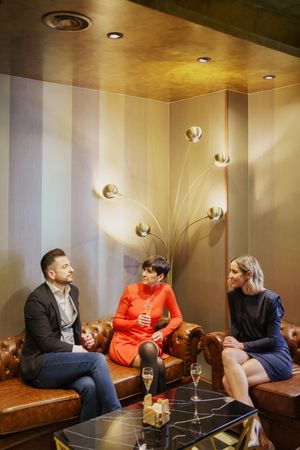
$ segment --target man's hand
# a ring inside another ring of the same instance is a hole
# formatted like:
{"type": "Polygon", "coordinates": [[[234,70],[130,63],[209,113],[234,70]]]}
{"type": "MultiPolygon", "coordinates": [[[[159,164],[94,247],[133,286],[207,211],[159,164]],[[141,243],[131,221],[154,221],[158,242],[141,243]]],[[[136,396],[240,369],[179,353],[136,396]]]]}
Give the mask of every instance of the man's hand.
{"type": "Polygon", "coordinates": [[[238,340],[231,336],[226,336],[224,339],[223,343],[223,347],[226,348],[235,348],[243,350],[244,348],[244,347],[243,343],[238,341],[238,340]]]}
{"type": "Polygon", "coordinates": [[[92,348],[95,342],[95,341],[91,333],[83,333],[81,337],[81,342],[83,347],[87,349],[88,349],[92,348]]]}

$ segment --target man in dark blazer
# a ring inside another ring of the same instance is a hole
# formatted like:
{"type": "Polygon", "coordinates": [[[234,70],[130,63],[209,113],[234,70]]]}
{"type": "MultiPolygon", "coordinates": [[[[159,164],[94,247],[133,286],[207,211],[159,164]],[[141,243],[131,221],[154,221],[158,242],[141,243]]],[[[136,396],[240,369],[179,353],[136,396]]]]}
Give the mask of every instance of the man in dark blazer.
{"type": "Polygon", "coordinates": [[[76,286],[71,285],[74,271],[64,251],[60,249],[53,249],[45,254],[41,261],[41,267],[45,277],[45,283],[39,286],[29,295],[24,307],[26,333],[21,360],[21,375],[24,381],[35,387],[44,388],[71,388],[77,391],[81,396],[81,421],[87,420],[121,407],[103,354],[86,351],[94,345],[94,338],[89,334],[82,334],[79,310],[79,292],[76,286]]]}

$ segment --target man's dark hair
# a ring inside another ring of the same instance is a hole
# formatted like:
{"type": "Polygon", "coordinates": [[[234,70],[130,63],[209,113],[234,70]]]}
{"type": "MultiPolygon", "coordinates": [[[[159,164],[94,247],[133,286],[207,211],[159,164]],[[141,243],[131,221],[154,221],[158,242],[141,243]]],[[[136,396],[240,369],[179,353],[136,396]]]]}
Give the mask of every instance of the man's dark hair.
{"type": "Polygon", "coordinates": [[[63,250],[59,248],[56,248],[49,251],[42,257],[41,262],[41,268],[45,278],[46,278],[48,269],[49,266],[54,263],[56,257],[62,256],[66,256],[64,251],[63,250]]]}
{"type": "Polygon", "coordinates": [[[144,269],[149,268],[153,269],[157,274],[158,275],[163,274],[165,279],[170,269],[170,266],[168,262],[164,257],[157,255],[152,257],[151,257],[147,260],[143,262],[142,268],[144,269]]]}

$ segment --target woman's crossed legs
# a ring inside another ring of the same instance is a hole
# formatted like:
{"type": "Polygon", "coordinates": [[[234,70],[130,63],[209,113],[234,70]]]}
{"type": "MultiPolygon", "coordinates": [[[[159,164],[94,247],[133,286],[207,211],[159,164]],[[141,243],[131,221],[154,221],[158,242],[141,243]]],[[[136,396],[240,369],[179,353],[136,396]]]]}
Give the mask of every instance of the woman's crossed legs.
{"type": "Polygon", "coordinates": [[[164,363],[162,359],[159,355],[159,351],[157,346],[151,341],[146,341],[139,345],[139,355],[137,355],[131,366],[143,368],[148,366],[153,368],[153,381],[150,388],[150,393],[153,395],[164,392],[166,388],[165,368],[164,363]]]}
{"type": "MultiPolygon", "coordinates": [[[[253,403],[249,395],[249,387],[262,383],[271,381],[265,370],[259,361],[254,358],[252,358],[243,350],[235,348],[225,348],[222,353],[222,358],[224,369],[224,376],[222,381],[226,391],[231,397],[248,405],[253,407],[253,403]]],[[[257,437],[254,426],[251,435],[251,440],[253,440],[257,437]]]]}

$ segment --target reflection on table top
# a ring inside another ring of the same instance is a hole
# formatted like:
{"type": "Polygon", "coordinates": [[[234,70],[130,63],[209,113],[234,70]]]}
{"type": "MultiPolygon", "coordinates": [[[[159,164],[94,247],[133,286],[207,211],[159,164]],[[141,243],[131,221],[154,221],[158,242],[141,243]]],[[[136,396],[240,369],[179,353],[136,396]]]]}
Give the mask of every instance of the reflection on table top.
{"type": "Polygon", "coordinates": [[[168,398],[170,403],[171,415],[170,421],[159,430],[142,423],[143,409],[143,404],[140,402],[122,409],[54,433],[57,439],[71,449],[105,450],[154,449],[176,450],[184,448],[192,444],[207,438],[253,415],[257,410],[223,395],[209,390],[198,389],[198,394],[202,401],[196,402],[191,400],[194,390],[192,383],[169,390],[164,394],[156,397],[168,398]]]}

